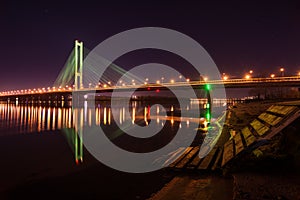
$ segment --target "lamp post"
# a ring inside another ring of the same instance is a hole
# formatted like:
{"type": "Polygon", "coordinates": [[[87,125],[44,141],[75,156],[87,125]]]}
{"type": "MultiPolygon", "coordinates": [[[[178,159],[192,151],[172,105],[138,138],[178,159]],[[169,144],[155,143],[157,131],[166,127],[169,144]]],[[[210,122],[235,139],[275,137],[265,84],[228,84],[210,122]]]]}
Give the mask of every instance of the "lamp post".
{"type": "Polygon", "coordinates": [[[284,68],[280,68],[280,73],[283,78],[284,75],[284,68]]]}

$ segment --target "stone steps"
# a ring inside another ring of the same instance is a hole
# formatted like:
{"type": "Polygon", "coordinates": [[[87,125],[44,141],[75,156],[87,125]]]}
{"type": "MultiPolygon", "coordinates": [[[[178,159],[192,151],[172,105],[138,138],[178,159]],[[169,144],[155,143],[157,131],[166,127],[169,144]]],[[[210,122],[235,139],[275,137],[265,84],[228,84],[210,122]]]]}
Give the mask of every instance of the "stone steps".
{"type": "Polygon", "coordinates": [[[295,120],[300,117],[300,110],[298,106],[278,105],[273,105],[265,112],[261,114],[255,119],[241,130],[221,147],[213,147],[209,154],[202,158],[199,157],[199,146],[195,147],[189,147],[185,149],[182,155],[171,164],[168,167],[172,169],[179,170],[209,170],[211,171],[216,169],[219,167],[225,167],[229,163],[234,160],[238,159],[238,157],[247,152],[252,151],[260,146],[265,144],[264,140],[265,141],[271,138],[277,134],[295,120]]]}

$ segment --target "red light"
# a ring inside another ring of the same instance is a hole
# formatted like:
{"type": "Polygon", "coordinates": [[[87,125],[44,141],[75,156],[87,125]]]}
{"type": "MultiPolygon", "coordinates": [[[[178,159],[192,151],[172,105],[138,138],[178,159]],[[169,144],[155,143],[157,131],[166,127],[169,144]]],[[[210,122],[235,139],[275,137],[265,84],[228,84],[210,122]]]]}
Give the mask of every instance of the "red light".
{"type": "Polygon", "coordinates": [[[147,88],[148,92],[151,88],[149,87],[147,88]]]}
{"type": "Polygon", "coordinates": [[[161,91],[158,89],[156,89],[157,94],[159,92],[161,91]]]}

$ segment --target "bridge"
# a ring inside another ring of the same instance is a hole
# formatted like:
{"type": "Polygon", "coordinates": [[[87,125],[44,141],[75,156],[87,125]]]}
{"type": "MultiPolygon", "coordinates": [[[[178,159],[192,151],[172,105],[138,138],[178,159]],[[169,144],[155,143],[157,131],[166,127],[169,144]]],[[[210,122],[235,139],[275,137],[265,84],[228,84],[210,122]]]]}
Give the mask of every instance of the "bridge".
{"type": "MultiPolygon", "coordinates": [[[[110,81],[103,82],[96,85],[89,84],[84,87],[82,78],[83,64],[83,43],[81,42],[75,41],[75,47],[68,60],[67,64],[62,70],[58,78],[53,86],[49,87],[29,89],[24,89],[9,91],[4,91],[0,92],[0,101],[10,103],[22,103],[26,104],[43,103],[49,105],[54,105],[61,104],[72,101],[72,92],[79,92],[83,95],[91,93],[110,93],[114,91],[119,92],[136,90],[149,92],[150,91],[156,92],[157,91],[169,89],[185,89],[192,86],[195,89],[204,89],[206,92],[206,96],[203,102],[205,102],[205,117],[207,122],[210,122],[211,116],[211,107],[216,99],[210,99],[210,90],[216,89],[221,87],[230,88],[282,87],[300,87],[300,76],[285,77],[255,78],[248,77],[240,79],[230,79],[210,80],[204,79],[196,81],[187,79],[184,81],[179,81],[161,82],[156,80],[134,81],[127,81],[127,83],[114,82],[110,81]]],[[[77,127],[77,129],[73,129],[67,130],[66,135],[70,143],[74,146],[75,160],[77,164],[83,161],[83,144],[81,139],[83,132],[82,127],[77,127]]],[[[117,71],[125,72],[116,66],[114,66],[117,71]]],[[[74,120],[78,122],[79,118],[74,116],[74,120]]],[[[191,99],[191,102],[195,99],[191,99]]]]}
{"type": "MultiPolygon", "coordinates": [[[[207,87],[213,89],[221,87],[230,88],[255,88],[278,87],[300,87],[300,76],[279,77],[263,78],[255,78],[247,77],[239,79],[201,80],[197,81],[192,81],[188,79],[179,82],[172,80],[169,82],[161,82],[156,80],[152,82],[148,80],[144,82],[137,82],[133,81],[129,83],[125,84],[112,83],[111,81],[107,81],[107,83],[100,83],[94,86],[90,84],[84,87],[82,78],[83,58],[83,43],[76,40],[75,42],[75,46],[68,60],[67,66],[63,69],[55,83],[56,86],[53,86],[45,88],[24,89],[0,92],[0,101],[13,101],[17,99],[21,100],[30,99],[40,100],[44,101],[56,99],[61,100],[67,100],[72,98],[72,92],[76,91],[84,93],[88,93],[95,92],[99,93],[116,91],[117,92],[127,91],[135,89],[139,91],[162,90],[169,88],[173,88],[184,89],[188,87],[192,87],[198,89],[204,89],[207,87]]],[[[119,67],[116,71],[121,69],[119,67]]]]}

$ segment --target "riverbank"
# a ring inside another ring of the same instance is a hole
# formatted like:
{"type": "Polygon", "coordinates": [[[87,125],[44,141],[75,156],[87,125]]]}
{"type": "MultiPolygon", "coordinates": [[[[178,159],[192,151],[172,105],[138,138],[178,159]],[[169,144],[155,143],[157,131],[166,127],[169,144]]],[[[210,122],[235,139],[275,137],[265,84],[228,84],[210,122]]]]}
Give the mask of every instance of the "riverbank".
{"type": "MultiPolygon", "coordinates": [[[[150,198],[152,200],[186,199],[196,200],[197,199],[207,199],[211,200],[222,199],[248,200],[269,199],[300,199],[300,151],[299,146],[300,140],[300,135],[298,134],[300,127],[293,125],[271,140],[270,143],[259,148],[255,151],[249,153],[228,166],[211,175],[206,172],[200,172],[196,174],[180,176],[176,177],[161,190],[150,198]],[[200,176],[199,174],[203,175],[201,179],[195,178],[200,176]],[[183,182],[187,184],[179,184],[183,182]]],[[[245,104],[238,104],[231,107],[227,114],[227,119],[224,126],[224,130],[217,144],[222,145],[236,132],[240,130],[254,119],[260,114],[269,108],[274,102],[265,103],[259,102],[253,102],[245,104]]],[[[297,121],[293,124],[299,124],[297,121]]]]}

